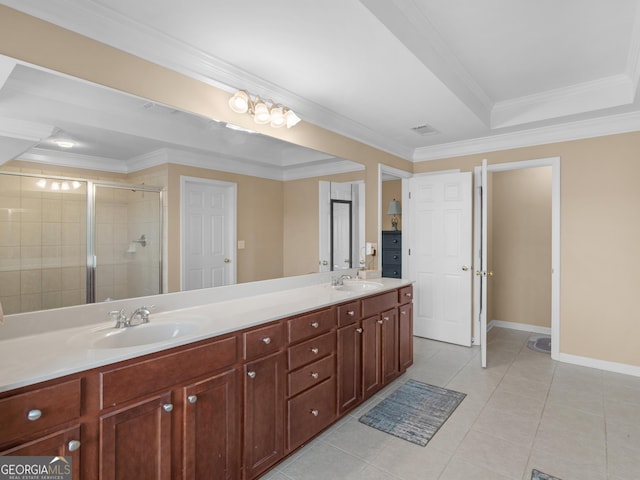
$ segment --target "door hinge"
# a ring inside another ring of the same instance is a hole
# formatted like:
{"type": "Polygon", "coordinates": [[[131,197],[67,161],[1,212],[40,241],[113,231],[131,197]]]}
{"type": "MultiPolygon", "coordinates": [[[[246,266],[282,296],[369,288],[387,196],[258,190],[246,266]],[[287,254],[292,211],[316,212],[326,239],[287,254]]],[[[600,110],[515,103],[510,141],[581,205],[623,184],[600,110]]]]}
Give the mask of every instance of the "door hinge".
{"type": "Polygon", "coordinates": [[[408,252],[409,257],[411,254],[411,250],[409,247],[408,252]]]}
{"type": "Polygon", "coordinates": [[[409,199],[413,198],[411,197],[411,193],[409,190],[408,195],[408,199],[409,199]]]}

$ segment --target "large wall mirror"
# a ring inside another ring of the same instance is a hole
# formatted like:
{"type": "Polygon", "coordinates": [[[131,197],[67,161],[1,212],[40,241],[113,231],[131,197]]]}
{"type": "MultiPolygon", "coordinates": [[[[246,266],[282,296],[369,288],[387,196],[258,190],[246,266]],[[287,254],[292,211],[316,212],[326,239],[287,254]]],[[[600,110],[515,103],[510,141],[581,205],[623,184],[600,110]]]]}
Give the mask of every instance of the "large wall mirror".
{"type": "MultiPolygon", "coordinates": [[[[140,287],[160,272],[160,290],[168,292],[182,289],[181,254],[181,180],[187,177],[235,185],[236,193],[234,254],[228,258],[235,263],[235,281],[239,283],[320,271],[319,247],[322,227],[319,210],[320,182],[365,185],[363,165],[196,115],[0,56],[0,300],[6,314],[60,307],[84,303],[88,288],[94,288],[95,302],[149,294],[150,289],[140,287]],[[93,219],[84,198],[96,187],[98,201],[107,202],[110,208],[100,208],[100,220],[93,219]],[[107,274],[92,287],[87,284],[86,267],[93,262],[107,274]],[[87,254],[85,238],[92,221],[97,253],[93,259],[87,254]],[[139,288],[123,289],[118,275],[134,279],[139,288]],[[151,260],[143,267],[131,263],[147,255],[151,260]]],[[[359,256],[358,246],[352,246],[354,263],[359,256]]]]}

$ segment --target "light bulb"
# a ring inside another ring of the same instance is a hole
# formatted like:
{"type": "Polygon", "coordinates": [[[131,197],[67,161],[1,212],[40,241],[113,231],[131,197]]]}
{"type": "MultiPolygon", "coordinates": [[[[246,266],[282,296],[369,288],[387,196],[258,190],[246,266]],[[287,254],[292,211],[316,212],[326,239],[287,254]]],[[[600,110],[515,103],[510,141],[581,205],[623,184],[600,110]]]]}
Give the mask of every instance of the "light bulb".
{"type": "Polygon", "coordinates": [[[294,126],[302,120],[291,110],[287,110],[286,114],[285,112],[286,124],[287,128],[290,128],[294,126]]]}
{"type": "Polygon", "coordinates": [[[259,124],[266,124],[270,122],[271,116],[268,108],[266,104],[262,100],[258,100],[254,107],[254,121],[259,124]]]}
{"type": "Polygon", "coordinates": [[[287,123],[281,106],[275,106],[271,108],[270,115],[270,125],[275,128],[278,128],[283,126],[287,123]]]}
{"type": "Polygon", "coordinates": [[[229,101],[229,105],[232,110],[237,113],[247,113],[249,106],[249,96],[247,92],[243,90],[239,90],[231,97],[229,101]]]}

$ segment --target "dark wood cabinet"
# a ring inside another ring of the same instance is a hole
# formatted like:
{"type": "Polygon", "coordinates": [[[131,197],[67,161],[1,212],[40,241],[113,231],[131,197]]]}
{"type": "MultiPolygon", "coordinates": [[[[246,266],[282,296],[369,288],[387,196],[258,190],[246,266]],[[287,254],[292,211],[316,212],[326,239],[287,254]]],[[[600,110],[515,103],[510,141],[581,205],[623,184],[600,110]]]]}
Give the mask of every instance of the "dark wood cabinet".
{"type": "Polygon", "coordinates": [[[89,370],[28,387],[0,393],[0,455],[44,455],[72,457],[74,478],[125,479],[183,479],[254,480],[402,373],[413,361],[412,289],[410,285],[212,338],[89,370]]]}
{"type": "Polygon", "coordinates": [[[367,398],[382,387],[382,365],[381,361],[382,357],[381,345],[382,325],[382,320],[377,315],[362,319],[362,378],[363,398],[367,398]]]}
{"type": "Polygon", "coordinates": [[[171,391],[104,415],[100,419],[100,466],[99,479],[104,480],[124,480],[135,478],[154,480],[171,480],[172,456],[172,415],[173,407],[171,391]]]}
{"type": "Polygon", "coordinates": [[[286,364],[286,356],[284,352],[279,352],[246,364],[244,368],[244,460],[243,465],[244,479],[253,479],[284,457],[284,411],[286,364]]]}
{"type": "Polygon", "coordinates": [[[392,278],[402,278],[402,238],[401,231],[392,231],[382,231],[382,248],[381,252],[382,258],[382,276],[392,278]]]}
{"type": "Polygon", "coordinates": [[[387,384],[398,376],[400,372],[398,345],[398,311],[395,307],[381,313],[380,317],[382,321],[381,326],[381,336],[380,334],[381,350],[382,380],[383,384],[387,384]]]}
{"type": "Polygon", "coordinates": [[[184,403],[182,432],[183,444],[182,452],[183,478],[190,480],[212,479],[221,480],[237,480],[240,476],[240,405],[238,401],[240,394],[237,369],[233,369],[182,388],[182,398],[184,403]]]}

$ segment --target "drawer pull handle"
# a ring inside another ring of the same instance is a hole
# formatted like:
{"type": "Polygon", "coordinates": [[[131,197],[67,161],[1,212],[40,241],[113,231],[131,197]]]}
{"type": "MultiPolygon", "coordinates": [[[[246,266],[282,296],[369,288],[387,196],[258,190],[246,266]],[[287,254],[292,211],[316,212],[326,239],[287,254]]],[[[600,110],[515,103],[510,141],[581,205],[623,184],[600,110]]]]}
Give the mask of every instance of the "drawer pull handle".
{"type": "Polygon", "coordinates": [[[319,373],[315,372],[313,372],[312,371],[311,376],[314,379],[318,379],[319,377],[319,373]]]}
{"type": "Polygon", "coordinates": [[[190,404],[194,404],[196,403],[198,398],[197,395],[189,395],[187,398],[187,399],[190,404]]]}
{"type": "Polygon", "coordinates": [[[317,409],[313,409],[309,412],[314,416],[317,417],[319,415],[319,411],[317,409]]]}
{"type": "Polygon", "coordinates": [[[27,417],[29,421],[35,421],[41,418],[42,414],[41,410],[35,409],[28,411],[27,417]]]}
{"type": "Polygon", "coordinates": [[[311,348],[311,351],[312,353],[317,355],[319,353],[319,349],[315,347],[311,348]]]}
{"type": "Polygon", "coordinates": [[[361,327],[357,327],[359,328],[356,328],[356,332],[358,333],[362,333],[363,331],[363,329],[361,327]]]}
{"type": "Polygon", "coordinates": [[[173,409],[173,405],[171,403],[167,403],[162,406],[162,407],[165,412],[171,412],[173,409]]]}
{"type": "Polygon", "coordinates": [[[256,372],[254,371],[250,371],[246,374],[250,377],[248,378],[252,378],[252,379],[256,377],[256,372]]]}
{"type": "Polygon", "coordinates": [[[316,321],[315,321],[311,323],[310,326],[317,329],[319,327],[319,323],[316,321]]]}
{"type": "Polygon", "coordinates": [[[347,312],[347,315],[353,317],[355,314],[356,313],[352,310],[351,310],[347,312]]]}
{"type": "Polygon", "coordinates": [[[263,343],[267,345],[268,345],[272,342],[271,341],[270,337],[264,337],[262,340],[263,343]]]}
{"type": "Polygon", "coordinates": [[[81,442],[77,440],[72,440],[68,442],[67,447],[69,452],[73,452],[78,450],[80,448],[81,444],[81,442]]]}
{"type": "Polygon", "coordinates": [[[383,324],[383,320],[382,319],[378,319],[380,320],[377,320],[378,325],[379,324],[383,324]]]}

